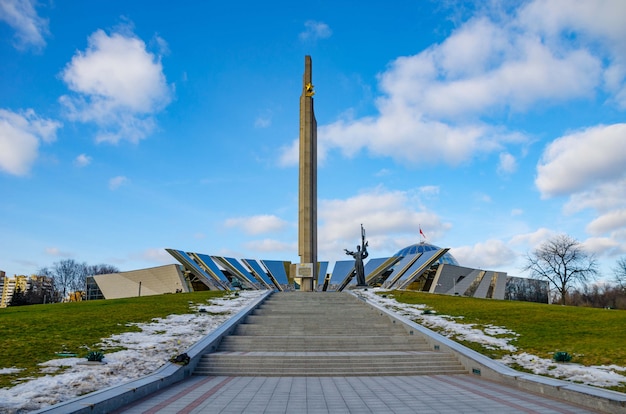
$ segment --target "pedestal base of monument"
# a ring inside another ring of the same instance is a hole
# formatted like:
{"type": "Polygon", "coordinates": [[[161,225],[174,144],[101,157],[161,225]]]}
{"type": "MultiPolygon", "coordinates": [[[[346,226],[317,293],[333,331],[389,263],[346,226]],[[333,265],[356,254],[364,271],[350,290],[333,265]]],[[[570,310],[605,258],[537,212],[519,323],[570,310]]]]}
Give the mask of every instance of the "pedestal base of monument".
{"type": "Polygon", "coordinates": [[[295,265],[295,271],[294,280],[300,280],[300,291],[314,291],[314,285],[313,287],[314,280],[313,263],[301,263],[295,265]]]}
{"type": "Polygon", "coordinates": [[[366,284],[364,285],[356,285],[354,289],[368,289],[369,287],[370,286],[366,284]]]}

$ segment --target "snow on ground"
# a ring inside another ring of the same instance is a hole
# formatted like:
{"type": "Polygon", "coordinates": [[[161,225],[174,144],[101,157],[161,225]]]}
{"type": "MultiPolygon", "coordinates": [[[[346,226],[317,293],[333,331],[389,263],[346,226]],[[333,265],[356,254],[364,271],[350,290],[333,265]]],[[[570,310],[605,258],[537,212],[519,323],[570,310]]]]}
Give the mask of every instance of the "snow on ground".
{"type": "Polygon", "coordinates": [[[433,328],[443,335],[455,340],[463,340],[478,343],[488,349],[499,349],[512,352],[499,361],[508,365],[516,364],[537,374],[600,387],[606,387],[626,385],[626,368],[614,365],[606,366],[585,366],[573,363],[557,363],[552,360],[525,353],[515,353],[518,349],[510,343],[520,336],[507,328],[488,325],[462,324],[462,317],[454,317],[427,313],[428,306],[419,304],[413,305],[399,303],[390,295],[383,297],[375,293],[385,292],[382,288],[358,292],[366,299],[427,327],[433,328]]]}
{"type": "MultiPolygon", "coordinates": [[[[165,318],[157,318],[148,323],[135,324],[141,331],[118,334],[104,339],[100,345],[105,353],[104,365],[83,365],[85,358],[64,358],[51,360],[41,364],[43,373],[48,375],[26,381],[11,388],[0,389],[0,413],[20,413],[38,409],[88,393],[142,377],[156,370],[171,358],[185,351],[263,293],[265,291],[241,291],[238,296],[230,295],[224,298],[212,299],[204,304],[190,304],[193,314],[171,315],[165,318]],[[127,348],[121,351],[106,353],[106,349],[117,348],[127,348]]],[[[0,368],[0,374],[7,374],[20,371],[15,368],[0,368]]]]}

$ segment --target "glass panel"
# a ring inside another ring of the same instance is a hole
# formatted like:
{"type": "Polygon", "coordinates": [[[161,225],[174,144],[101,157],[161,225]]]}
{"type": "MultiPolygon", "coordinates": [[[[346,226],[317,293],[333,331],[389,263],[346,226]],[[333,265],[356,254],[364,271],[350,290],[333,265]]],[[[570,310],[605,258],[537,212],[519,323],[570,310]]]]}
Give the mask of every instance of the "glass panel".
{"type": "Polygon", "coordinates": [[[210,256],[205,254],[195,253],[195,254],[212,273],[223,282],[230,283],[226,277],[219,267],[218,267],[210,256]]]}
{"type": "Polygon", "coordinates": [[[285,262],[281,261],[271,260],[261,260],[261,262],[280,284],[288,285],[288,278],[285,267],[285,262]]]}
{"type": "Polygon", "coordinates": [[[331,276],[330,284],[341,284],[347,276],[351,273],[354,268],[354,260],[349,260],[345,261],[337,261],[334,266],[331,276]]]}

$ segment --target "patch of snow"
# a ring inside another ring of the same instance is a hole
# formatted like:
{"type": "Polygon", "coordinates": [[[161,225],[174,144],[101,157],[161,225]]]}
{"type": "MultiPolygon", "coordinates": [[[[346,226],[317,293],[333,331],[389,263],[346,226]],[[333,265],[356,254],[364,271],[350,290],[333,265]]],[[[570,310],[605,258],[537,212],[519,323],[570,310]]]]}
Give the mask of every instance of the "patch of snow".
{"type": "MultiPolygon", "coordinates": [[[[105,353],[104,365],[79,365],[85,358],[66,358],[54,359],[41,364],[42,372],[48,375],[33,379],[22,378],[23,382],[13,387],[0,389],[0,412],[9,414],[22,413],[43,408],[91,392],[136,379],[151,373],[167,362],[170,358],[183,352],[266,291],[241,291],[238,296],[231,295],[202,304],[193,304],[192,309],[196,313],[179,315],[170,315],[164,318],[155,318],[150,323],[128,324],[140,328],[141,332],[130,332],[114,335],[103,339],[100,345],[105,353]],[[106,353],[106,348],[127,348],[118,352],[106,353]],[[64,368],[63,372],[56,375],[49,375],[64,368]],[[207,312],[199,312],[201,307],[207,312]]],[[[10,370],[15,368],[3,368],[0,372],[10,370]]]]}
{"type": "Polygon", "coordinates": [[[552,360],[538,357],[527,353],[504,356],[500,361],[508,365],[512,364],[516,364],[532,371],[534,374],[548,376],[579,383],[601,387],[606,387],[617,386],[626,383],[626,376],[620,375],[617,371],[626,371],[626,367],[620,367],[615,365],[605,366],[584,366],[579,364],[571,363],[556,362],[552,360]]]}
{"type": "Polygon", "coordinates": [[[1,368],[0,370],[0,374],[11,374],[20,372],[22,369],[12,367],[14,368],[1,368]]]}
{"type": "MultiPolygon", "coordinates": [[[[478,343],[488,349],[497,349],[512,352],[518,351],[516,347],[509,343],[517,338],[518,334],[504,327],[488,325],[463,324],[456,321],[463,318],[424,313],[428,306],[421,304],[411,305],[399,303],[390,295],[383,297],[375,293],[387,291],[383,289],[378,288],[371,290],[357,292],[369,301],[376,303],[425,326],[436,329],[443,335],[455,340],[463,340],[478,343]]],[[[537,374],[598,387],[605,387],[618,386],[626,384],[626,376],[619,373],[623,371],[626,375],[626,367],[613,365],[607,366],[588,366],[572,363],[560,363],[533,355],[525,353],[506,355],[499,361],[507,365],[516,364],[537,374]]]]}

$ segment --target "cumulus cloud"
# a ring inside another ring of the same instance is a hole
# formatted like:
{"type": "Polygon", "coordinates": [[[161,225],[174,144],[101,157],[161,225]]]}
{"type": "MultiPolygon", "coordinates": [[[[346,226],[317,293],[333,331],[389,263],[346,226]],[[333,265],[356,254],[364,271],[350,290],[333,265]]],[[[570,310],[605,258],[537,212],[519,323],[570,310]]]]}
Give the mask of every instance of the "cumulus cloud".
{"type": "Polygon", "coordinates": [[[332,31],[329,26],[325,23],[312,20],[309,20],[304,23],[305,29],[299,36],[301,40],[305,41],[310,40],[314,40],[328,38],[332,35],[332,31]]]}
{"type": "Polygon", "coordinates": [[[626,228],[626,208],[622,209],[614,210],[600,216],[589,223],[586,228],[587,232],[593,235],[600,235],[621,228],[626,228]]]}
{"type": "Polygon", "coordinates": [[[535,231],[531,233],[519,234],[512,238],[509,242],[510,245],[526,245],[530,251],[531,250],[534,249],[549,239],[555,236],[557,234],[554,231],[546,228],[540,228],[535,231]]]}
{"type": "Polygon", "coordinates": [[[517,254],[502,241],[495,239],[491,239],[484,242],[478,243],[472,246],[466,246],[451,248],[450,253],[461,263],[465,266],[473,267],[488,270],[496,270],[500,267],[513,264],[517,258],[517,254]]]}
{"type": "Polygon", "coordinates": [[[89,37],[87,49],[83,52],[77,52],[61,73],[61,77],[73,93],[59,98],[69,119],[86,123],[94,123],[100,128],[95,141],[116,143],[122,140],[137,142],[151,133],[156,128],[155,114],[162,110],[172,100],[172,89],[167,83],[159,57],[148,51],[144,42],[132,34],[122,33],[107,34],[99,29],[89,37]]]}
{"type": "MultiPolygon", "coordinates": [[[[502,119],[511,113],[523,113],[573,100],[592,99],[607,85],[607,79],[613,79],[609,92],[616,98],[626,88],[621,69],[626,73],[626,62],[622,62],[626,41],[621,0],[606,1],[596,8],[594,2],[579,2],[576,7],[569,7],[567,1],[537,1],[525,3],[509,13],[483,13],[487,8],[479,9],[475,17],[460,25],[442,42],[414,55],[398,57],[378,77],[380,95],[375,102],[377,111],[374,115],[342,118],[318,128],[318,158],[324,160],[326,150],[338,149],[347,158],[366,151],[371,156],[388,157],[409,165],[444,163],[455,165],[469,161],[478,154],[498,151],[507,155],[501,160],[500,171],[511,173],[516,167],[513,157],[505,150],[509,146],[528,142],[527,136],[493,120],[502,119]],[[601,26],[605,18],[611,22],[606,27],[601,26]]],[[[296,161],[296,144],[284,148],[282,162],[285,166],[296,161]]]]}
{"type": "Polygon", "coordinates": [[[33,48],[36,50],[40,50],[46,46],[45,36],[49,35],[48,23],[48,19],[41,18],[37,13],[35,9],[36,1],[32,0],[2,0],[0,3],[0,21],[4,21],[15,30],[15,39],[14,46],[19,50],[23,50],[29,48],[33,48]]]}
{"type": "Polygon", "coordinates": [[[318,210],[319,229],[318,234],[318,248],[321,256],[337,260],[342,257],[343,248],[353,248],[360,240],[360,224],[364,225],[371,248],[378,252],[377,255],[392,254],[397,250],[419,240],[419,232],[420,226],[430,239],[435,240],[443,236],[452,226],[448,223],[443,222],[437,214],[427,209],[422,203],[423,194],[419,191],[392,191],[381,188],[375,188],[346,199],[320,200],[318,210]]]}
{"type": "Polygon", "coordinates": [[[118,176],[111,178],[108,185],[110,190],[112,190],[112,191],[116,190],[120,187],[125,184],[129,181],[127,177],[123,176],[118,176]]]}
{"type": "Polygon", "coordinates": [[[622,239],[622,242],[613,237],[591,237],[581,243],[582,248],[588,253],[600,256],[604,255],[609,256],[616,256],[626,253],[626,245],[623,243],[624,239],[622,239]]]}
{"type": "Polygon", "coordinates": [[[603,213],[626,205],[626,177],[614,180],[604,183],[595,185],[583,191],[578,192],[571,195],[568,201],[565,205],[564,209],[567,214],[572,214],[579,211],[587,209],[593,209],[603,213]]]}
{"type": "Polygon", "coordinates": [[[74,162],[75,165],[79,167],[84,167],[90,164],[93,158],[85,154],[81,154],[76,157],[76,158],[74,162]]]}
{"type": "Polygon", "coordinates": [[[587,209],[595,210],[597,216],[586,226],[586,230],[591,236],[610,235],[615,239],[619,232],[626,230],[626,171],[624,167],[626,160],[626,150],[624,146],[624,136],[626,136],[626,124],[613,124],[596,126],[572,133],[557,139],[547,146],[537,167],[537,175],[535,183],[544,198],[563,195],[569,197],[563,209],[566,214],[572,214],[587,209]]]}
{"type": "Polygon", "coordinates": [[[247,234],[256,235],[265,233],[282,231],[288,226],[287,222],[274,215],[255,215],[257,216],[232,218],[226,220],[224,224],[226,227],[233,228],[238,228],[247,234]]]}
{"type": "Polygon", "coordinates": [[[624,177],[624,166],[626,162],[626,151],[624,147],[624,136],[626,136],[626,124],[616,124],[612,125],[593,127],[558,138],[545,149],[537,169],[536,185],[544,197],[567,194],[585,190],[592,185],[610,180],[620,179],[624,177]]]}
{"type": "Polygon", "coordinates": [[[7,110],[0,109],[0,170],[13,175],[24,175],[28,173],[38,155],[40,142],[49,143],[56,140],[56,131],[62,124],[56,121],[39,117],[32,109],[18,113],[7,110]]]}
{"type": "Polygon", "coordinates": [[[542,0],[528,3],[519,11],[519,18],[522,23],[552,43],[560,43],[562,36],[567,37],[572,33],[576,33],[579,42],[599,42],[608,52],[607,66],[603,76],[607,91],[613,95],[613,99],[622,109],[626,108],[626,85],[624,81],[626,77],[626,26],[623,21],[626,14],[626,3],[620,0],[606,0],[571,2],[567,0],[542,0]]]}

